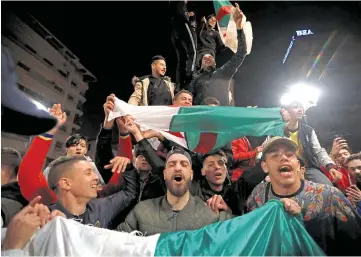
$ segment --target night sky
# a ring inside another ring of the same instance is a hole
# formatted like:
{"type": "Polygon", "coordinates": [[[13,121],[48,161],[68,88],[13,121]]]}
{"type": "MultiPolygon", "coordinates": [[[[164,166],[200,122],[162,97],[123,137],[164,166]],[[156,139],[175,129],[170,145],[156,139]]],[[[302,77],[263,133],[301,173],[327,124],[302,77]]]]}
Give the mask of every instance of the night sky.
{"type": "MultiPolygon", "coordinates": [[[[333,59],[327,74],[323,79],[311,81],[322,90],[319,106],[309,110],[308,123],[315,128],[323,145],[328,148],[332,142],[334,134],[345,134],[354,150],[361,150],[361,114],[360,94],[361,94],[361,21],[357,16],[361,11],[360,2],[239,2],[240,7],[252,24],[254,36],[252,52],[246,59],[236,76],[236,104],[240,106],[257,105],[261,107],[277,106],[281,95],[292,80],[286,71],[297,67],[282,65],[282,61],[295,30],[310,28],[318,33],[316,39],[323,44],[332,31],[337,31],[339,43],[335,43],[325,54],[330,56],[335,53],[341,42],[345,41],[333,59]]],[[[86,96],[87,101],[84,107],[84,127],[81,131],[90,137],[94,137],[104,116],[102,106],[108,94],[114,93],[123,100],[127,100],[134,89],[130,83],[133,75],[142,76],[150,73],[150,58],[155,55],[163,55],[167,61],[167,75],[175,80],[176,56],[170,41],[170,26],[167,12],[168,1],[159,2],[2,2],[2,11],[11,10],[18,12],[27,12],[35,17],[75,54],[79,57],[83,65],[97,77],[98,82],[91,84],[86,96]]],[[[195,11],[198,22],[204,16],[214,12],[212,2],[190,2],[188,10],[195,11]]],[[[299,48],[311,47],[313,39],[304,39],[304,43],[300,44],[299,48]]],[[[300,54],[307,55],[302,49],[294,49],[300,54]]],[[[291,52],[290,63],[293,58],[291,52]]]]}

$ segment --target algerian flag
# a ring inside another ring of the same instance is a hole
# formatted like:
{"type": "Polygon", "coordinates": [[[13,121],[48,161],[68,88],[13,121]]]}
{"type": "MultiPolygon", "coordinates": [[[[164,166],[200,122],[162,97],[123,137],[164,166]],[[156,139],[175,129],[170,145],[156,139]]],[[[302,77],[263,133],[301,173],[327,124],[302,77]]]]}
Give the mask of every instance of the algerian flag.
{"type": "MultiPolygon", "coordinates": [[[[220,34],[222,40],[224,44],[228,47],[236,54],[238,42],[237,37],[237,31],[233,16],[235,8],[228,0],[220,0],[218,1],[213,1],[213,3],[216,15],[218,30],[220,34]]],[[[246,17],[244,15],[243,24],[243,30],[246,38],[247,54],[250,54],[252,46],[253,38],[253,32],[251,24],[249,21],[246,21],[246,17]]]]}
{"type": "Polygon", "coordinates": [[[89,257],[102,256],[324,256],[323,252],[306,231],[301,216],[293,216],[285,211],[282,203],[277,200],[271,200],[266,205],[247,214],[227,221],[214,223],[197,230],[165,233],[153,235],[148,237],[138,236],[134,233],[125,233],[83,225],[75,221],[58,217],[37,232],[24,249],[25,256],[85,256],[89,257]]]}
{"type": "Polygon", "coordinates": [[[163,106],[134,106],[116,98],[114,110],[109,115],[109,121],[115,118],[122,116],[130,115],[135,118],[135,122],[145,129],[153,129],[159,131],[165,137],[194,152],[207,153],[212,150],[223,146],[235,139],[245,136],[262,136],[266,135],[279,136],[284,136],[284,123],[280,114],[280,108],[249,108],[225,106],[197,106],[185,107],[163,106]]]}

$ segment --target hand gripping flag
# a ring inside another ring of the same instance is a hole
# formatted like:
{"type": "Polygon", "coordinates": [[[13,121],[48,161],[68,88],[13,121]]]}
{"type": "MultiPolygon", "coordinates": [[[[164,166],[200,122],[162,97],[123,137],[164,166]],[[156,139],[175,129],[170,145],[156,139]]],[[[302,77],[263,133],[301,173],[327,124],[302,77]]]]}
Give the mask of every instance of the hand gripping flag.
{"type": "MultiPolygon", "coordinates": [[[[216,15],[218,30],[220,34],[222,40],[224,44],[228,47],[236,54],[238,44],[237,35],[236,23],[234,22],[233,15],[235,7],[227,0],[220,0],[218,1],[213,1],[213,3],[216,15]]],[[[246,38],[247,54],[250,54],[252,46],[253,38],[253,33],[251,23],[248,21],[246,21],[246,16],[244,16],[243,24],[243,30],[246,38]]]]}

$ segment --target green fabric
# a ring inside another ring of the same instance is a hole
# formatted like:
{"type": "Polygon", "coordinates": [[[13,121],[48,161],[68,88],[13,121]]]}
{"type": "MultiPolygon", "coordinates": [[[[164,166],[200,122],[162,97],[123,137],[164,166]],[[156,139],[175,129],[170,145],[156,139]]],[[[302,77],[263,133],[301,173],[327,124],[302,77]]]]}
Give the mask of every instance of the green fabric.
{"type": "Polygon", "coordinates": [[[325,256],[323,252],[310,236],[305,229],[301,215],[295,217],[285,211],[282,203],[277,200],[270,200],[266,205],[247,214],[230,220],[216,223],[197,230],[189,231],[183,231],[160,234],[155,251],[155,256],[286,256],[325,256]]]}
{"type": "MultiPolygon", "coordinates": [[[[232,4],[227,0],[222,0],[218,1],[213,1],[213,3],[216,15],[217,15],[220,9],[225,6],[232,6],[232,4]]],[[[231,15],[225,15],[219,22],[219,26],[222,27],[227,27],[229,22],[230,16],[231,15]]]]}
{"type": "Polygon", "coordinates": [[[201,132],[212,132],[218,134],[216,144],[213,149],[220,147],[222,147],[233,140],[245,136],[262,136],[266,135],[277,136],[283,136],[285,124],[280,114],[280,108],[252,108],[221,106],[194,106],[191,108],[180,108],[178,114],[174,116],[171,122],[169,131],[178,132],[185,132],[185,137],[188,144],[188,148],[192,150],[198,145],[201,132]]]}

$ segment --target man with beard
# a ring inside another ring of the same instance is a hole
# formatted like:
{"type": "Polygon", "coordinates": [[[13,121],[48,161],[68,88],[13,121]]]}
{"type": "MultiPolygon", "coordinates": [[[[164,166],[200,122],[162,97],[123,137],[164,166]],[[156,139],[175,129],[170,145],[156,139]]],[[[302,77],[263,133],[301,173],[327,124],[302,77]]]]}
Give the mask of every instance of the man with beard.
{"type": "Polygon", "coordinates": [[[134,88],[134,93],[130,97],[128,103],[134,105],[140,106],[161,105],[171,105],[174,97],[175,85],[170,81],[165,79],[166,65],[165,58],[159,55],[152,57],[151,69],[153,74],[137,82],[134,88]]]}
{"type": "Polygon", "coordinates": [[[264,205],[270,200],[275,199],[283,199],[287,198],[292,200],[291,205],[297,205],[301,207],[306,230],[325,253],[327,256],[354,255],[361,255],[361,250],[359,243],[361,240],[361,218],[356,212],[349,200],[335,187],[323,184],[319,184],[305,180],[301,180],[300,175],[300,163],[297,157],[298,146],[288,138],[274,137],[268,141],[264,147],[261,165],[265,173],[268,173],[270,177],[270,182],[260,183],[253,191],[247,202],[247,208],[251,211],[264,205]]]}
{"type": "Polygon", "coordinates": [[[119,225],[117,229],[119,231],[129,232],[137,230],[141,232],[145,235],[153,235],[159,233],[180,231],[181,230],[194,230],[218,221],[229,219],[233,216],[226,212],[214,213],[198,196],[192,196],[189,191],[193,177],[192,163],[190,155],[181,148],[175,148],[167,154],[165,168],[163,174],[167,189],[166,195],[159,198],[139,202],[127,217],[125,222],[119,225]]]}

